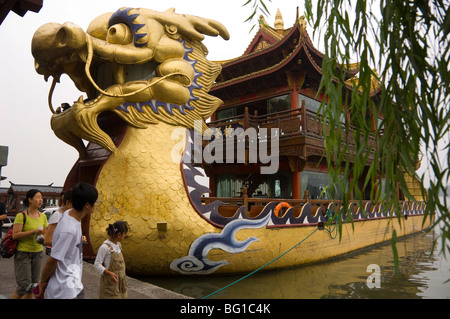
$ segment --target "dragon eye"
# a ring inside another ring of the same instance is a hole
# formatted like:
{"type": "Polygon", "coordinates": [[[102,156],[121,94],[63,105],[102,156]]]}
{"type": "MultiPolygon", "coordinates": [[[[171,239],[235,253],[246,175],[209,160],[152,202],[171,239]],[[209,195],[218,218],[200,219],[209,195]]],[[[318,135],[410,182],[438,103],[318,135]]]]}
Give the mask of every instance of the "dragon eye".
{"type": "Polygon", "coordinates": [[[127,44],[131,43],[133,39],[133,35],[131,31],[128,27],[127,25],[120,23],[121,24],[116,24],[112,26],[108,29],[107,38],[107,42],[114,44],[127,44]]]}

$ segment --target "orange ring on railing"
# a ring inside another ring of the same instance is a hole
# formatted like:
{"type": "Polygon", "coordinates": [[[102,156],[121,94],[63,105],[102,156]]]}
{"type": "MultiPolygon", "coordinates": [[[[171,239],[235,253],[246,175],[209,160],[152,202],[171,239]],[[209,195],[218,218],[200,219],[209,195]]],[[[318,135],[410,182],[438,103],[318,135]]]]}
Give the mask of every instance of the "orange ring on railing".
{"type": "Polygon", "coordinates": [[[292,207],[287,203],[285,202],[280,202],[276,207],[274,211],[274,213],[277,217],[281,217],[279,215],[279,211],[280,211],[282,207],[288,209],[292,207]]]}

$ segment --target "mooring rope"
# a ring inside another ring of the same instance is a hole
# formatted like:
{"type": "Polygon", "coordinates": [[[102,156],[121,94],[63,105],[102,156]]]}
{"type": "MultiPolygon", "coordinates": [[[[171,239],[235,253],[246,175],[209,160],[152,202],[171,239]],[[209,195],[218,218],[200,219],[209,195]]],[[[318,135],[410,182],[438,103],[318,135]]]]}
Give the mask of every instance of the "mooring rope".
{"type": "Polygon", "coordinates": [[[316,229],[303,239],[291,248],[282,254],[271,261],[262,266],[248,274],[241,278],[218,290],[206,296],[201,298],[201,299],[205,299],[220,292],[245,279],[249,277],[264,268],[271,264],[285,255],[305,241],[308,238],[314,234],[319,228],[316,228],[316,229]]]}

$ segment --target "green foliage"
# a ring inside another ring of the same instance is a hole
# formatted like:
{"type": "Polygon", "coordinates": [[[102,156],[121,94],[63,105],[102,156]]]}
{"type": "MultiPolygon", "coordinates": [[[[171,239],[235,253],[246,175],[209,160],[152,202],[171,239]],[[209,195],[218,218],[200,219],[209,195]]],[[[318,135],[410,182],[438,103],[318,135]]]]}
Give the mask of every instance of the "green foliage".
{"type": "Polygon", "coordinates": [[[348,200],[353,191],[361,198],[359,181],[364,179],[364,187],[370,184],[372,191],[371,198],[383,202],[384,206],[399,208],[398,188],[409,199],[413,200],[404,177],[408,175],[420,178],[423,197],[427,197],[427,209],[425,218],[429,218],[431,212],[437,212],[435,225],[440,225],[443,251],[448,245],[450,230],[450,217],[447,202],[438,195],[445,193],[449,175],[448,145],[440,149],[441,142],[449,133],[450,80],[449,61],[450,56],[449,45],[450,19],[447,14],[450,4],[444,1],[378,1],[318,0],[313,11],[313,1],[306,0],[306,14],[315,31],[324,32],[323,43],[325,54],[322,67],[323,75],[320,90],[325,96],[322,106],[324,117],[335,130],[330,130],[325,142],[329,167],[336,184],[340,182],[338,177],[342,166],[346,183],[340,186],[348,200]],[[427,160],[433,176],[427,188],[424,180],[416,174],[417,164],[424,154],[427,160]],[[349,81],[352,62],[359,61],[359,77],[353,81],[349,81]],[[350,153],[357,158],[352,165],[345,161],[345,154],[350,153]],[[386,180],[383,193],[379,180],[382,176],[386,180]],[[379,92],[375,91],[371,83],[380,83],[379,92]],[[440,161],[443,153],[447,158],[445,164],[440,161]],[[342,121],[341,113],[350,115],[342,121]],[[375,14],[377,4],[379,4],[379,13],[375,14]],[[349,134],[354,147],[348,141],[349,134]],[[375,69],[381,70],[379,76],[375,69]]]}
{"type": "MultiPolygon", "coordinates": [[[[242,5],[245,6],[250,5],[252,9],[250,16],[244,21],[246,22],[250,22],[254,21],[255,17],[257,18],[259,22],[261,22],[258,16],[258,12],[260,16],[263,15],[267,16],[269,15],[269,11],[264,1],[262,0],[248,0],[242,5]]],[[[253,24],[249,32],[251,32],[256,25],[257,24],[253,24]]],[[[270,0],[266,0],[270,2],[272,1],[270,0]]]]}
{"type": "MultiPolygon", "coordinates": [[[[450,163],[448,139],[450,135],[450,69],[449,65],[450,51],[450,3],[444,0],[419,1],[395,0],[356,0],[305,0],[306,16],[315,33],[319,32],[324,50],[322,83],[319,91],[324,94],[321,112],[331,128],[324,134],[329,170],[335,184],[345,191],[344,201],[348,202],[352,193],[357,198],[363,198],[362,189],[370,186],[372,199],[399,210],[399,189],[407,199],[414,200],[407,187],[405,176],[414,176],[420,180],[422,193],[427,203],[425,218],[430,218],[430,213],[437,213],[433,227],[439,225],[443,252],[450,250],[450,215],[446,195],[450,163]],[[428,166],[431,177],[429,183],[415,172],[422,157],[428,166]],[[359,75],[351,81],[353,62],[359,62],[359,75]],[[347,161],[349,154],[357,158],[352,165],[347,161]],[[374,90],[374,83],[379,84],[378,91],[374,90]],[[385,180],[383,190],[380,178],[385,180]],[[343,172],[344,178],[338,178],[343,172]]],[[[247,20],[251,22],[258,12],[269,13],[262,0],[248,0],[244,5],[252,4],[252,13],[247,20]]]]}
{"type": "Polygon", "coordinates": [[[394,229],[392,234],[391,243],[391,248],[392,246],[394,265],[395,275],[398,275],[398,266],[399,262],[398,253],[396,245],[397,239],[397,235],[395,229],[394,229]]]}

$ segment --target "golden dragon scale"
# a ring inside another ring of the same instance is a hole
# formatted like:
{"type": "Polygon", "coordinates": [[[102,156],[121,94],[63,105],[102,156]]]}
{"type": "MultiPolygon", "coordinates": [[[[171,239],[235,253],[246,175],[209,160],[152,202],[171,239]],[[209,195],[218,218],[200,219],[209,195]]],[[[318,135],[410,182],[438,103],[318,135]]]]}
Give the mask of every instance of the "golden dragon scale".
{"type": "MultiPolygon", "coordinates": [[[[49,100],[52,113],[51,126],[58,138],[78,149],[80,157],[66,180],[65,189],[85,179],[87,173],[99,191],[98,204],[89,221],[88,238],[95,253],[105,239],[107,225],[120,219],[129,224],[129,232],[122,245],[128,273],[144,275],[156,274],[171,275],[199,275],[249,272],[270,263],[266,268],[284,267],[319,261],[389,239],[394,228],[399,236],[419,231],[428,224],[423,224],[424,204],[405,204],[401,214],[409,217],[396,218],[377,207],[352,210],[354,223],[342,223],[342,238],[334,240],[327,230],[317,231],[327,218],[320,209],[312,214],[311,202],[303,205],[299,215],[290,209],[280,218],[274,212],[278,202],[269,202],[257,217],[249,218],[245,213],[245,207],[240,207],[232,217],[221,216],[218,211],[220,202],[203,204],[200,197],[209,191],[195,179],[201,174],[191,162],[196,147],[194,129],[196,121],[201,121],[200,135],[207,127],[205,122],[223,101],[207,93],[221,71],[220,65],[206,60],[207,50],[202,43],[203,35],[229,37],[226,28],[216,21],[189,15],[178,15],[173,8],[161,13],[147,9],[121,8],[115,12],[102,15],[92,21],[86,32],[72,23],[59,24],[49,23],[40,27],[33,36],[32,49],[37,72],[47,78],[52,75],[55,84],[63,73],[68,74],[79,90],[87,93],[88,99],[80,98],[71,105],[66,105],[55,111],[49,100]],[[81,174],[78,169],[87,162],[97,160],[95,145],[109,153],[97,170],[81,174]],[[276,258],[295,246],[292,250],[281,258],[276,258]],[[89,141],[87,149],[82,139],[89,141]]],[[[334,213],[341,209],[337,203],[331,203],[327,210],[334,213]]]]}

